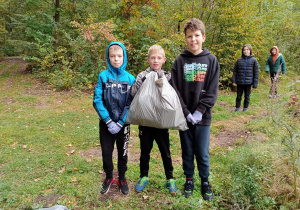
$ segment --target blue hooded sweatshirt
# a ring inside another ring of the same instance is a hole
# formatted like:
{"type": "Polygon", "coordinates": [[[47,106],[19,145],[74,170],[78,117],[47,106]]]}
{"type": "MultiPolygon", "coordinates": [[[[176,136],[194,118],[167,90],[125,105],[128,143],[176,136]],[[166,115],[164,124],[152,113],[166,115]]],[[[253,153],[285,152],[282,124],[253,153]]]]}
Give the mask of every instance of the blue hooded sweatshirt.
{"type": "Polygon", "coordinates": [[[107,65],[108,63],[108,69],[100,73],[98,78],[98,82],[95,88],[94,98],[93,101],[93,105],[99,116],[101,121],[102,119],[107,125],[112,121],[116,122],[120,127],[123,127],[126,120],[127,115],[132,98],[131,99],[130,90],[132,85],[135,81],[135,77],[129,73],[125,70],[127,65],[127,57],[126,50],[123,44],[118,42],[111,42],[107,48],[106,55],[107,65]],[[117,68],[113,67],[110,62],[109,57],[109,47],[113,45],[119,45],[123,50],[123,63],[121,67],[117,68]]]}

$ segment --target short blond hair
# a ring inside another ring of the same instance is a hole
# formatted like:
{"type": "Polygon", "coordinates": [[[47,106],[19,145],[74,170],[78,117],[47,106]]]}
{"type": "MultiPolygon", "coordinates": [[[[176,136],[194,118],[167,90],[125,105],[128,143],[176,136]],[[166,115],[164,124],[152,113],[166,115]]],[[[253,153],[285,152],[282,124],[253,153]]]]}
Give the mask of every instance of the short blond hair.
{"type": "Polygon", "coordinates": [[[108,50],[110,51],[121,50],[123,51],[123,48],[121,46],[114,44],[110,46],[108,50]]]}
{"type": "Polygon", "coordinates": [[[148,57],[149,57],[151,53],[156,52],[161,52],[165,58],[165,52],[163,48],[159,45],[155,44],[156,45],[153,45],[149,48],[148,53],[148,57]]]}

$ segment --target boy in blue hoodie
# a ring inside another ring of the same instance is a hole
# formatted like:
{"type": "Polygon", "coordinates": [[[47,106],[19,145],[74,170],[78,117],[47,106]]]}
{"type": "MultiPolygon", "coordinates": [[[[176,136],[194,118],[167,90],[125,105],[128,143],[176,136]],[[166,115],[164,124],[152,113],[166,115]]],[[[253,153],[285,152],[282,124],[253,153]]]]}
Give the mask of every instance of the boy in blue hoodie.
{"type": "Polygon", "coordinates": [[[117,183],[121,192],[125,195],[129,193],[129,190],[125,176],[125,172],[127,171],[127,162],[128,158],[127,153],[130,131],[130,126],[125,124],[128,111],[132,98],[131,99],[130,90],[132,85],[135,81],[135,77],[126,71],[127,59],[126,49],[122,43],[116,42],[112,42],[107,48],[106,58],[108,66],[108,69],[100,73],[98,78],[98,82],[95,88],[93,103],[93,105],[100,118],[99,126],[100,142],[102,151],[103,167],[106,174],[106,178],[103,183],[101,193],[104,194],[108,192],[115,179],[113,176],[113,167],[112,156],[115,142],[116,142],[118,153],[118,172],[119,176],[117,183]]]}

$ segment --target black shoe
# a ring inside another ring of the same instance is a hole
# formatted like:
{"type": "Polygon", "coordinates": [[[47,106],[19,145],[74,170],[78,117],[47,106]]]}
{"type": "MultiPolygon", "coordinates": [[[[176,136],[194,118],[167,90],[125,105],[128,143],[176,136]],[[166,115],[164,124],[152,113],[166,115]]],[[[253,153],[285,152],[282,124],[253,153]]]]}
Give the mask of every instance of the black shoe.
{"type": "Polygon", "coordinates": [[[117,183],[120,189],[120,193],[121,192],[125,195],[127,195],[129,192],[129,187],[128,187],[126,179],[120,180],[118,178],[117,183]]]}
{"type": "Polygon", "coordinates": [[[110,178],[112,179],[105,179],[105,181],[103,183],[102,187],[101,194],[105,194],[109,192],[110,187],[113,183],[115,180],[115,178],[110,178]]]}
{"type": "Polygon", "coordinates": [[[212,200],[214,197],[214,195],[212,191],[211,186],[208,182],[204,182],[201,187],[201,191],[203,199],[206,200],[212,200]]]}
{"type": "Polygon", "coordinates": [[[188,179],[184,185],[184,188],[182,192],[182,196],[183,195],[187,198],[193,194],[194,185],[193,181],[189,180],[188,179]]]}

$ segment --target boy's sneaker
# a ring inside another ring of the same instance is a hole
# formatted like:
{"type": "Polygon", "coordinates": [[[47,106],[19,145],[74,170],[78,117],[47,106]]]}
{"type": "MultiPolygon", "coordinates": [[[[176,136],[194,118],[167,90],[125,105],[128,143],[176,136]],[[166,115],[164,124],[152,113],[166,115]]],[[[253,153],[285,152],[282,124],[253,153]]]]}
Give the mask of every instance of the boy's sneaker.
{"type": "Polygon", "coordinates": [[[189,180],[187,180],[184,185],[184,190],[183,188],[182,195],[183,195],[187,198],[193,194],[194,185],[193,181],[189,180]]]}
{"type": "Polygon", "coordinates": [[[125,195],[127,195],[129,192],[129,187],[128,187],[126,179],[124,178],[123,180],[119,180],[118,178],[117,183],[120,189],[120,193],[121,192],[125,195]]]}
{"type": "Polygon", "coordinates": [[[142,192],[147,184],[148,184],[149,180],[148,177],[144,176],[145,177],[140,178],[139,182],[136,184],[135,189],[137,192],[142,192]]]}
{"type": "Polygon", "coordinates": [[[169,192],[172,194],[176,194],[177,190],[176,183],[174,179],[169,179],[167,182],[167,187],[169,188],[169,192]]]}
{"type": "Polygon", "coordinates": [[[201,187],[201,191],[203,199],[206,200],[212,200],[214,197],[214,195],[212,191],[211,186],[208,182],[204,182],[201,187]]]}
{"type": "Polygon", "coordinates": [[[109,190],[111,185],[114,183],[115,179],[116,178],[113,178],[107,179],[107,177],[103,183],[101,191],[101,194],[105,194],[108,193],[109,190]]]}
{"type": "Polygon", "coordinates": [[[239,108],[235,108],[235,110],[233,111],[238,112],[239,110],[239,108]]]}
{"type": "Polygon", "coordinates": [[[248,109],[249,108],[243,108],[243,112],[246,112],[248,109]]]}

